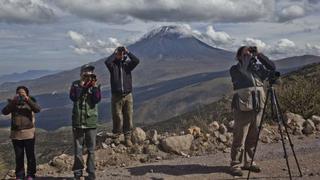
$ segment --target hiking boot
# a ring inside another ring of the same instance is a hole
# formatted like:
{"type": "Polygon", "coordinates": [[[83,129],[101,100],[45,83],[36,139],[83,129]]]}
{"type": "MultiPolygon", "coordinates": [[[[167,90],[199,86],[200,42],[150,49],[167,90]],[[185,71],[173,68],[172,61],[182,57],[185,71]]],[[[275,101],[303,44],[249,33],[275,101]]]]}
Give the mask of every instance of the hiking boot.
{"type": "Polygon", "coordinates": [[[230,175],[231,174],[233,176],[243,176],[243,174],[241,168],[233,167],[231,167],[230,175]]]}
{"type": "Polygon", "coordinates": [[[245,166],[241,169],[246,170],[248,170],[252,172],[258,173],[261,172],[261,168],[257,165],[251,165],[253,166],[248,165],[246,166],[245,166]]]}
{"type": "Polygon", "coordinates": [[[125,138],[125,146],[130,147],[134,146],[133,145],[132,140],[131,142],[131,138],[125,138]]]}

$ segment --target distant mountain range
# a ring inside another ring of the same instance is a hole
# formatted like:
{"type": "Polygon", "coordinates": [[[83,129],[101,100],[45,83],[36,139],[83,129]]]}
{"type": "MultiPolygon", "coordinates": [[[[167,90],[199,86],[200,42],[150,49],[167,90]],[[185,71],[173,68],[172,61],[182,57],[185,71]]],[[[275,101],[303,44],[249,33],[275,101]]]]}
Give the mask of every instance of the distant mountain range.
{"type": "MultiPolygon", "coordinates": [[[[137,42],[127,48],[141,59],[141,64],[133,71],[135,90],[134,88],[135,110],[135,122],[146,123],[161,121],[180,114],[190,110],[198,105],[214,102],[232,91],[228,70],[230,66],[236,63],[234,59],[234,53],[220,49],[215,48],[207,44],[187,29],[179,26],[165,26],[154,30],[144,36],[137,42]]],[[[79,78],[80,67],[70,70],[46,76],[33,80],[22,81],[17,83],[5,83],[0,86],[0,101],[12,96],[12,94],[17,85],[23,84],[29,87],[40,103],[43,109],[42,113],[38,114],[38,126],[45,129],[55,129],[63,126],[70,125],[71,110],[72,106],[68,96],[68,92],[71,82],[79,78]]],[[[99,60],[91,63],[96,67],[96,72],[103,86],[103,95],[104,99],[100,105],[99,111],[101,123],[110,122],[111,115],[110,110],[109,74],[104,64],[104,59],[99,60]]],[[[275,61],[278,68],[283,72],[288,72],[296,69],[302,66],[320,61],[320,57],[316,56],[307,55],[287,58],[275,61]]],[[[0,103],[0,108],[5,104],[0,103]]]]}
{"type": "Polygon", "coordinates": [[[19,81],[35,79],[52,74],[54,74],[59,72],[61,71],[55,70],[56,71],[48,70],[30,70],[25,72],[19,73],[15,73],[3,75],[0,76],[0,84],[7,82],[19,82],[19,81]]]}

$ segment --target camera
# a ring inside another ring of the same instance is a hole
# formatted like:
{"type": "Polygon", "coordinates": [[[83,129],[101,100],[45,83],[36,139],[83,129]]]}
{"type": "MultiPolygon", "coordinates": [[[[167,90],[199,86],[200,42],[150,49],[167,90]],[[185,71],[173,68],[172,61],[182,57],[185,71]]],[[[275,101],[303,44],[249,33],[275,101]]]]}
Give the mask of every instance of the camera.
{"type": "Polygon", "coordinates": [[[24,102],[24,97],[19,95],[17,98],[17,105],[24,105],[25,101],[24,102]]]}
{"type": "Polygon", "coordinates": [[[256,46],[250,46],[249,48],[248,46],[248,50],[252,55],[253,57],[257,56],[258,50],[256,46]]]}
{"type": "Polygon", "coordinates": [[[88,81],[96,81],[97,80],[97,76],[94,74],[84,74],[84,79],[88,81]]]}

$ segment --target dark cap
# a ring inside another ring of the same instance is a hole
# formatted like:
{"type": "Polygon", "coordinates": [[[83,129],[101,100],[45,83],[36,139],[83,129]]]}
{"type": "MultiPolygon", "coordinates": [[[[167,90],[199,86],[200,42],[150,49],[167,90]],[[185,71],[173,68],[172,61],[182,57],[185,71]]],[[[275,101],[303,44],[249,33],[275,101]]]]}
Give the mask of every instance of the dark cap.
{"type": "Polygon", "coordinates": [[[81,67],[81,72],[86,71],[84,70],[94,71],[95,67],[91,65],[87,64],[86,64],[82,66],[81,67]]]}

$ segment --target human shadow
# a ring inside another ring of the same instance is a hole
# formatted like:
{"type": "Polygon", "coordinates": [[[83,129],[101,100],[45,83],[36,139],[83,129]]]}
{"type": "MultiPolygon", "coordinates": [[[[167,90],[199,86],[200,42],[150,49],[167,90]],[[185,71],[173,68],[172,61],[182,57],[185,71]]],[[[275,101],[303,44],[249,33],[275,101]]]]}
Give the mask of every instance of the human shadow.
{"type": "Polygon", "coordinates": [[[225,173],[230,174],[229,167],[227,166],[205,166],[197,164],[189,164],[187,165],[152,165],[142,166],[127,168],[131,175],[137,176],[141,176],[151,172],[154,173],[161,173],[169,175],[179,176],[183,175],[200,174],[222,173],[225,173]]]}
{"type": "Polygon", "coordinates": [[[72,180],[75,178],[69,177],[56,177],[44,176],[42,177],[36,177],[36,180],[72,180]]]}

